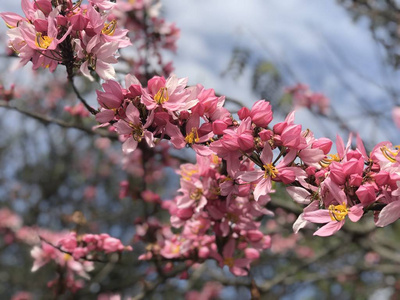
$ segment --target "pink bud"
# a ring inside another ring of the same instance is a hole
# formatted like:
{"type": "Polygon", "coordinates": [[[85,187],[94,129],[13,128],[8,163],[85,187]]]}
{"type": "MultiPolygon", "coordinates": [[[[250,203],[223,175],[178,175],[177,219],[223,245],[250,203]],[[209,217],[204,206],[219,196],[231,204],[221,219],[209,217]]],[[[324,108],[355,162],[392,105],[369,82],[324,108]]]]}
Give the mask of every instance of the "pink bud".
{"type": "Polygon", "coordinates": [[[198,256],[203,259],[207,259],[209,257],[210,251],[208,247],[201,247],[198,252],[198,256]]]}
{"type": "Polygon", "coordinates": [[[86,28],[87,24],[88,24],[89,20],[81,14],[75,14],[69,18],[69,20],[71,23],[73,27],[71,28],[75,31],[80,31],[86,28]]]}
{"type": "Polygon", "coordinates": [[[74,249],[72,253],[73,258],[77,260],[87,255],[88,249],[85,247],[86,248],[78,247],[74,249]]]}
{"type": "Polygon", "coordinates": [[[312,145],[312,148],[318,148],[322,150],[325,155],[327,155],[330,151],[333,143],[330,139],[326,138],[322,138],[315,140],[312,145]]]}
{"type": "Polygon", "coordinates": [[[185,120],[189,119],[190,115],[190,113],[188,111],[184,110],[180,112],[179,117],[180,120],[185,120]]]}
{"type": "Polygon", "coordinates": [[[355,186],[360,186],[362,182],[362,176],[361,176],[357,174],[351,174],[349,178],[349,181],[350,185],[355,186]]]}
{"type": "Polygon", "coordinates": [[[258,100],[253,106],[251,110],[250,115],[252,122],[256,124],[257,126],[266,128],[269,124],[272,121],[273,117],[272,111],[270,103],[264,100],[258,100]]]}
{"type": "Polygon", "coordinates": [[[263,131],[259,132],[259,137],[260,137],[262,141],[267,141],[271,139],[273,135],[273,132],[270,130],[261,130],[263,131]]]}
{"type": "Polygon", "coordinates": [[[301,139],[301,133],[302,135],[301,129],[301,125],[290,125],[286,127],[285,128],[281,135],[281,140],[284,146],[293,148],[297,148],[299,146],[301,139]]]}
{"type": "Polygon", "coordinates": [[[242,120],[250,116],[250,110],[248,108],[244,107],[243,107],[238,111],[237,115],[238,114],[240,120],[242,120]]]}
{"type": "Polygon", "coordinates": [[[247,151],[253,148],[254,146],[254,141],[253,136],[252,136],[249,134],[241,134],[237,139],[237,143],[238,143],[241,150],[246,151],[247,151]]]}
{"type": "Polygon", "coordinates": [[[388,182],[390,178],[389,173],[385,171],[382,171],[377,174],[375,174],[374,179],[378,186],[382,186],[388,184],[388,182]]]}
{"type": "Polygon", "coordinates": [[[376,195],[375,191],[374,186],[368,183],[364,184],[365,185],[360,186],[356,192],[356,194],[359,199],[364,207],[369,205],[376,201],[376,195]]]}
{"type": "Polygon", "coordinates": [[[285,184],[289,184],[296,180],[296,176],[293,170],[287,169],[280,169],[278,175],[279,175],[279,179],[285,184]]]}
{"type": "Polygon", "coordinates": [[[187,220],[191,218],[193,214],[193,208],[191,207],[187,207],[189,208],[185,208],[177,209],[176,214],[179,218],[183,220],[187,220]]]}
{"type": "Polygon", "coordinates": [[[213,132],[217,135],[222,135],[224,130],[228,127],[226,123],[221,120],[217,120],[212,123],[212,128],[213,132]]]}
{"type": "Polygon", "coordinates": [[[245,252],[245,257],[249,259],[254,260],[258,259],[260,256],[259,252],[256,249],[252,248],[246,248],[244,252],[245,252]]]}
{"type": "Polygon", "coordinates": [[[262,232],[258,230],[249,230],[247,233],[247,238],[248,238],[250,242],[255,243],[261,240],[263,237],[264,236],[262,232]]]}
{"type": "Polygon", "coordinates": [[[315,175],[316,171],[316,168],[312,166],[308,167],[307,166],[306,170],[305,170],[308,176],[312,176],[315,175]]]}

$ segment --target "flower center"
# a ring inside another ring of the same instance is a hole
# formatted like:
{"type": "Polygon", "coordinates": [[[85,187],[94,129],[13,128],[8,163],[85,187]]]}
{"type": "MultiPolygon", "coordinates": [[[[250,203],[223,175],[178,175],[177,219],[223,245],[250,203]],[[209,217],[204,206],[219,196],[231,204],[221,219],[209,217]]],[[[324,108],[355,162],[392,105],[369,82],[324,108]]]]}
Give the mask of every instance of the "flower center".
{"type": "Polygon", "coordinates": [[[50,45],[53,40],[54,39],[48,36],[43,36],[42,33],[38,32],[37,31],[36,36],[35,43],[37,47],[44,49],[47,49],[50,45]]]}
{"type": "Polygon", "coordinates": [[[395,146],[393,147],[397,149],[396,151],[389,149],[386,145],[380,148],[380,149],[385,158],[389,160],[390,162],[395,163],[396,161],[396,156],[398,155],[400,146],[395,146]]]}
{"type": "Polygon", "coordinates": [[[271,163],[268,164],[263,166],[264,171],[265,169],[264,178],[267,178],[269,175],[271,178],[275,178],[276,177],[278,173],[278,169],[271,163]]]}
{"type": "Polygon", "coordinates": [[[171,253],[172,252],[174,254],[179,254],[180,252],[180,245],[172,245],[171,253]]]}
{"type": "Polygon", "coordinates": [[[344,219],[348,213],[348,211],[346,203],[342,202],[344,203],[341,205],[330,205],[328,209],[329,209],[329,214],[333,222],[334,221],[340,221],[344,220],[344,219]]]}
{"type": "Polygon", "coordinates": [[[105,24],[102,30],[102,34],[108,35],[110,36],[114,35],[116,28],[117,21],[113,20],[110,22],[105,24]]]}
{"type": "Polygon", "coordinates": [[[199,138],[197,130],[197,128],[193,127],[190,133],[186,135],[185,140],[187,144],[193,144],[195,142],[199,142],[199,138]]]}
{"type": "Polygon", "coordinates": [[[136,125],[132,123],[129,123],[129,124],[132,129],[132,135],[135,141],[139,142],[141,141],[144,134],[143,129],[141,124],[138,124],[136,125]]]}
{"type": "Polygon", "coordinates": [[[154,97],[155,102],[158,104],[162,104],[168,101],[169,99],[169,97],[168,92],[166,87],[162,87],[157,93],[154,97]]]}
{"type": "Polygon", "coordinates": [[[191,194],[190,192],[190,199],[197,201],[199,201],[201,198],[203,194],[203,190],[199,188],[195,189],[191,194]]]}
{"type": "Polygon", "coordinates": [[[320,165],[325,168],[329,166],[333,161],[339,162],[341,161],[339,155],[337,154],[331,154],[327,156],[327,157],[320,161],[320,165]]]}
{"type": "Polygon", "coordinates": [[[231,268],[234,266],[234,258],[232,257],[228,257],[224,258],[224,262],[223,260],[224,265],[226,265],[231,268]]]}

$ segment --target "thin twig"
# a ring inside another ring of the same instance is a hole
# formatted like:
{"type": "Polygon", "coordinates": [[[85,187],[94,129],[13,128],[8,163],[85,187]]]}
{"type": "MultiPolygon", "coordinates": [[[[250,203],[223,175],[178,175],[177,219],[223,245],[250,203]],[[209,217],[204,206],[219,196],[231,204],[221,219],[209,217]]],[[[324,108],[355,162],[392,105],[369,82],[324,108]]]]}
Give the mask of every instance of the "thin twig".
{"type": "Polygon", "coordinates": [[[71,84],[72,87],[75,93],[78,98],[86,108],[91,114],[95,115],[99,112],[98,111],[89,105],[86,100],[82,97],[74,83],[73,77],[71,76],[69,76],[68,79],[71,84]]]}
{"type": "Polygon", "coordinates": [[[9,102],[0,100],[0,107],[4,107],[4,108],[13,110],[30,117],[37,120],[45,125],[51,124],[55,124],[62,127],[67,128],[71,128],[79,130],[87,133],[91,135],[97,135],[109,138],[113,140],[117,140],[118,136],[110,132],[103,130],[97,130],[95,131],[90,128],[74,123],[67,122],[54,118],[49,117],[41,114],[35,113],[13,105],[10,105],[9,102]]]}

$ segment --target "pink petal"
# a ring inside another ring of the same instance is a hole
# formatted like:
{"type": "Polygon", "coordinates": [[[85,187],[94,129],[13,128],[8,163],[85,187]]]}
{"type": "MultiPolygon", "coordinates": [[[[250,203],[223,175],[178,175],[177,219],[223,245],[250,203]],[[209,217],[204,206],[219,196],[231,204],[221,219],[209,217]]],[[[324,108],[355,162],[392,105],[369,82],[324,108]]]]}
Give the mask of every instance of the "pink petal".
{"type": "Polygon", "coordinates": [[[400,201],[395,201],[390,203],[383,208],[379,214],[378,219],[377,223],[376,221],[376,226],[381,227],[387,226],[395,221],[400,218],[400,201]]]}
{"type": "Polygon", "coordinates": [[[323,236],[329,236],[335,233],[340,230],[340,228],[344,225],[344,221],[336,222],[338,221],[332,221],[328,223],[315,232],[314,235],[325,237],[323,236]]]}

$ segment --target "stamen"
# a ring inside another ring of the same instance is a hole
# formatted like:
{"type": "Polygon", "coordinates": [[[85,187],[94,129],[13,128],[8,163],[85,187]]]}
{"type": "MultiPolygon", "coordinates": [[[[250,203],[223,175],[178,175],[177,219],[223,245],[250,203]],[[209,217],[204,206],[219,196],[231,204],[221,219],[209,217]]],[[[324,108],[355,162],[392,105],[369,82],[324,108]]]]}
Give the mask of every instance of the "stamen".
{"type": "Polygon", "coordinates": [[[136,125],[132,123],[129,123],[129,125],[132,129],[133,130],[132,135],[135,141],[140,142],[142,139],[144,135],[144,132],[141,124],[138,124],[136,125]]]}
{"type": "Polygon", "coordinates": [[[223,260],[224,265],[226,265],[231,268],[234,266],[234,258],[232,257],[228,257],[224,258],[224,262],[223,260]]]}
{"type": "Polygon", "coordinates": [[[339,221],[337,222],[344,220],[346,216],[348,213],[348,211],[346,203],[342,202],[344,203],[341,205],[330,205],[328,209],[329,209],[329,214],[333,222],[334,221],[339,221]]]}
{"type": "Polygon", "coordinates": [[[166,87],[162,87],[157,93],[154,97],[154,99],[157,104],[161,104],[166,102],[170,99],[169,98],[168,92],[166,87]]]}
{"type": "Polygon", "coordinates": [[[53,40],[54,39],[48,36],[43,36],[41,32],[37,32],[36,35],[35,43],[37,47],[44,49],[47,49],[50,45],[53,40]]]}
{"type": "Polygon", "coordinates": [[[187,181],[190,181],[192,176],[197,173],[198,173],[198,170],[187,170],[189,171],[183,170],[181,174],[182,178],[187,181]]]}
{"type": "Polygon", "coordinates": [[[199,188],[195,189],[191,194],[190,192],[189,198],[193,200],[198,201],[200,200],[203,194],[203,190],[199,188]]]}
{"type": "Polygon", "coordinates": [[[185,140],[187,144],[193,144],[195,142],[199,142],[199,138],[197,130],[197,128],[193,127],[191,131],[185,138],[185,140]]]}
{"type": "Polygon", "coordinates": [[[320,165],[325,168],[329,166],[333,161],[340,162],[341,160],[338,154],[331,154],[327,156],[327,157],[320,161],[320,165]]]}
{"type": "Polygon", "coordinates": [[[112,21],[104,25],[103,30],[102,28],[102,32],[103,34],[111,36],[114,35],[116,28],[116,20],[112,20],[112,21]]]}
{"type": "Polygon", "coordinates": [[[397,146],[393,147],[397,149],[397,151],[394,151],[390,149],[386,146],[384,146],[380,148],[380,149],[385,158],[389,160],[390,162],[395,163],[396,161],[395,157],[398,155],[399,151],[399,146],[397,146]]]}
{"type": "Polygon", "coordinates": [[[278,173],[278,169],[271,163],[268,164],[263,166],[264,171],[265,169],[264,178],[267,178],[269,175],[271,178],[275,178],[276,177],[278,173]]]}

